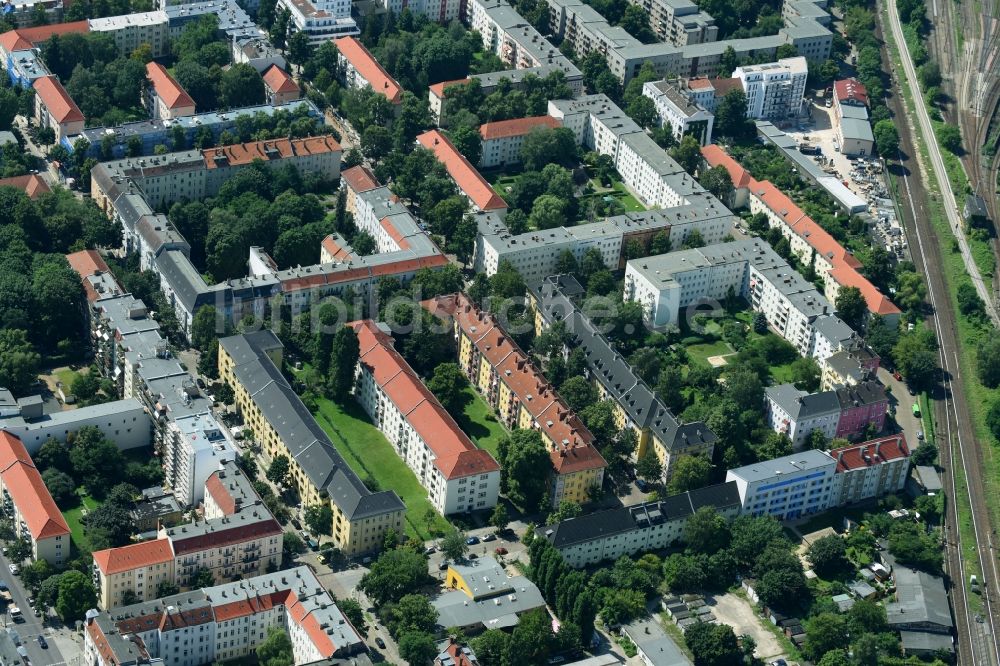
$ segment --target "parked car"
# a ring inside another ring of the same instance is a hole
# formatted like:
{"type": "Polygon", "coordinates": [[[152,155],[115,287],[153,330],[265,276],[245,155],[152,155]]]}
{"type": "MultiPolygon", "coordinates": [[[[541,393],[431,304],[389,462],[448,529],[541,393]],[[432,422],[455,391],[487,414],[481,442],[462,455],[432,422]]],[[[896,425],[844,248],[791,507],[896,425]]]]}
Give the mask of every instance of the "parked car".
{"type": "Polygon", "coordinates": [[[436,552],[436,550],[437,550],[435,546],[431,545],[426,548],[424,552],[426,553],[424,554],[430,555],[436,552]]]}
{"type": "Polygon", "coordinates": [[[8,569],[9,567],[9,571],[13,574],[17,574],[19,571],[19,569],[17,565],[13,563],[10,563],[8,569]]]}
{"type": "Polygon", "coordinates": [[[509,552],[506,548],[501,546],[502,547],[497,547],[495,550],[495,554],[498,555],[505,555],[509,552]]]}
{"type": "Polygon", "coordinates": [[[482,541],[485,542],[489,542],[493,541],[497,539],[497,537],[495,533],[491,533],[483,537],[482,541]]]}
{"type": "Polygon", "coordinates": [[[466,539],[466,544],[470,546],[476,545],[480,543],[480,539],[475,536],[471,536],[466,539]]]}
{"type": "Polygon", "coordinates": [[[377,636],[375,639],[375,642],[379,649],[383,649],[384,650],[386,648],[386,644],[382,638],[377,636]]]}
{"type": "Polygon", "coordinates": [[[37,636],[37,640],[38,644],[42,649],[46,649],[48,648],[48,644],[44,636],[40,634],[40,635],[37,636]]]}
{"type": "Polygon", "coordinates": [[[449,565],[447,561],[445,560],[438,565],[438,570],[441,571],[445,571],[447,570],[449,565]]]}

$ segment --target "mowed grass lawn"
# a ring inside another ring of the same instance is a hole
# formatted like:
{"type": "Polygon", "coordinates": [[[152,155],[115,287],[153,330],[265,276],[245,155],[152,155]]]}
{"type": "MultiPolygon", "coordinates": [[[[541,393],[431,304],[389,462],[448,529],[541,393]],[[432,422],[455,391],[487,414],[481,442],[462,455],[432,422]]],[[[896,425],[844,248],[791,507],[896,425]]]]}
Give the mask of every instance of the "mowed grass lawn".
{"type": "Polygon", "coordinates": [[[686,347],[686,351],[691,359],[696,359],[706,365],[709,365],[707,358],[714,356],[726,355],[734,352],[731,346],[723,340],[712,342],[691,344],[686,347]]]}
{"type": "Polygon", "coordinates": [[[83,524],[81,523],[85,511],[94,511],[101,503],[87,495],[82,493],[81,498],[81,503],[76,507],[63,512],[63,515],[71,531],[71,537],[74,545],[78,552],[91,552],[92,550],[90,543],[85,533],[83,524]]]}
{"type": "Polygon", "coordinates": [[[373,478],[382,490],[394,490],[406,504],[405,527],[406,534],[425,541],[445,532],[450,524],[434,509],[418,479],[398,455],[386,438],[370,421],[362,408],[353,401],[344,407],[324,398],[317,398],[317,420],[351,468],[360,476],[373,478]]]}
{"type": "Polygon", "coordinates": [[[454,415],[457,422],[462,429],[475,443],[478,447],[487,450],[496,458],[498,441],[507,434],[506,430],[496,419],[492,409],[476,391],[468,384],[462,391],[468,397],[462,414],[454,415]]]}

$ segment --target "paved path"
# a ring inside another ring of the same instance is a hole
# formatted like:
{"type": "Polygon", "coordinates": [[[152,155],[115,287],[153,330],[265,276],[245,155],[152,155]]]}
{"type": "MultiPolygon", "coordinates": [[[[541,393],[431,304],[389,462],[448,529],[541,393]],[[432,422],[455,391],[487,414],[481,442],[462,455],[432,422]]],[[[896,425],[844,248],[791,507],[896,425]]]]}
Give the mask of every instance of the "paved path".
{"type": "Polygon", "coordinates": [[[931,161],[935,179],[943,200],[944,208],[952,231],[957,240],[968,274],[980,297],[985,304],[986,310],[995,326],[1000,327],[1000,319],[989,289],[985,283],[973,258],[963,228],[958,206],[948,178],[944,163],[918,82],[916,71],[905,41],[895,0],[886,0],[892,33],[903,65],[904,72],[912,97],[918,121],[931,161]]]}

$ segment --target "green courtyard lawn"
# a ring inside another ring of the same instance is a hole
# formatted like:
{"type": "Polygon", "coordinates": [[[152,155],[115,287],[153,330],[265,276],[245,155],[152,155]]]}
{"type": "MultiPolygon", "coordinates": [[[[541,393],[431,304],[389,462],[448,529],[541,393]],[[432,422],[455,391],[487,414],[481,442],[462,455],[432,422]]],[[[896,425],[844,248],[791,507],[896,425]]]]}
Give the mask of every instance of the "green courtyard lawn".
{"type": "Polygon", "coordinates": [[[734,353],[732,347],[726,342],[718,339],[717,341],[692,344],[685,348],[690,358],[698,360],[704,364],[709,365],[707,358],[714,356],[720,356],[734,353]]]}
{"type": "Polygon", "coordinates": [[[99,502],[80,490],[77,490],[81,498],[81,504],[62,513],[71,531],[71,536],[73,544],[78,552],[91,552],[92,548],[88,539],[85,533],[85,529],[82,523],[82,519],[86,512],[92,511],[101,505],[99,502]]]}
{"type": "Polygon", "coordinates": [[[424,541],[444,533],[449,527],[448,522],[435,510],[420,482],[384,436],[370,421],[362,408],[354,402],[342,406],[324,398],[317,398],[315,415],[319,424],[330,437],[338,452],[343,456],[350,467],[363,478],[370,477],[382,490],[394,490],[406,504],[405,525],[406,534],[424,541]]]}
{"type": "Polygon", "coordinates": [[[464,432],[475,442],[477,446],[488,451],[495,457],[497,456],[497,446],[500,439],[506,435],[506,429],[498,422],[492,409],[484,400],[471,386],[467,385],[462,391],[468,398],[461,414],[454,415],[457,422],[464,432]]]}

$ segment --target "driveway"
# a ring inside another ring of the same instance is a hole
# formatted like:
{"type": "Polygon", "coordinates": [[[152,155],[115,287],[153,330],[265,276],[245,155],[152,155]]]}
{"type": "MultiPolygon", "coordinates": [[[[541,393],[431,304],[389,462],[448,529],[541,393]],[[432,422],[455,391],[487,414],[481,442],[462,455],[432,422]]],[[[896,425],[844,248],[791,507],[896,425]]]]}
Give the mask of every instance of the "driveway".
{"type": "Polygon", "coordinates": [[[906,382],[896,380],[885,368],[879,368],[877,372],[877,379],[885,386],[890,389],[890,404],[895,405],[895,420],[911,448],[916,448],[919,444],[917,433],[923,431],[923,424],[922,419],[914,416],[912,411],[913,405],[917,400],[917,396],[910,396],[906,382]]]}
{"type": "Polygon", "coordinates": [[[765,662],[785,656],[782,646],[772,632],[763,625],[764,620],[758,617],[749,602],[731,592],[706,599],[719,623],[731,626],[737,636],[748,634],[754,639],[757,645],[755,654],[765,662]]]}

